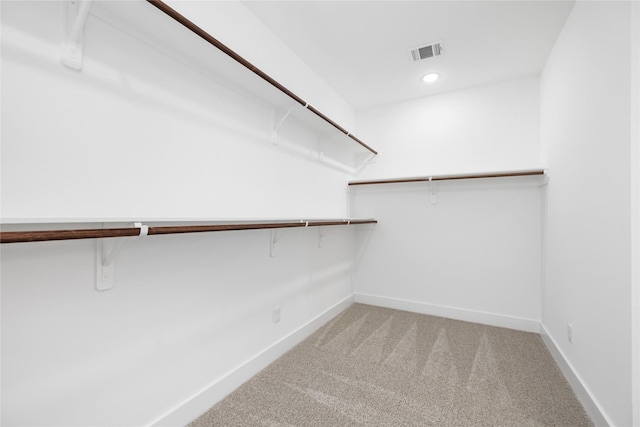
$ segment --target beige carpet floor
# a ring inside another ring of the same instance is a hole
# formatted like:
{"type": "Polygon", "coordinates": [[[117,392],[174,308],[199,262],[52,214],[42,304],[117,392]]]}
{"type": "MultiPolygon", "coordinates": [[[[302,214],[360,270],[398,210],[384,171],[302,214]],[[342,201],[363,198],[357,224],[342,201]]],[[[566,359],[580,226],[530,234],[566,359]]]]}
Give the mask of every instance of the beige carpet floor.
{"type": "Polygon", "coordinates": [[[592,426],[591,422],[538,335],[529,333],[359,304],[354,304],[326,325],[191,423],[190,427],[215,426],[541,426],[592,426]]]}

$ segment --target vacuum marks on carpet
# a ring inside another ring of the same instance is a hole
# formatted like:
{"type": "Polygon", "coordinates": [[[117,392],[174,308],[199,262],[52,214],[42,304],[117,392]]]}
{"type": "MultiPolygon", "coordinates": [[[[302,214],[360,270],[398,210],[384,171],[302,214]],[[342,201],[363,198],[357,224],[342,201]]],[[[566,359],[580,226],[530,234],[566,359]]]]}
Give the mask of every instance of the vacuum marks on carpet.
{"type": "Polygon", "coordinates": [[[517,331],[360,304],[354,304],[326,325],[191,423],[190,427],[214,426],[396,426],[400,425],[423,426],[592,426],[591,422],[537,334],[517,331]]]}

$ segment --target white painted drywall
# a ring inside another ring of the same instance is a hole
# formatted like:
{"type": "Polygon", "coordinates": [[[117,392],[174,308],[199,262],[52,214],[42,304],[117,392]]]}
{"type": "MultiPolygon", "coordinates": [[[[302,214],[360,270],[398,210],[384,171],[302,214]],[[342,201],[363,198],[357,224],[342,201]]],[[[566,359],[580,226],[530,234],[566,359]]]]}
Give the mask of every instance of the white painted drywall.
{"type": "Polygon", "coordinates": [[[505,327],[537,332],[540,312],[541,232],[541,186],[545,181],[540,177],[525,177],[480,180],[437,182],[437,203],[432,205],[430,183],[395,184],[351,187],[353,210],[356,215],[373,215],[378,221],[375,232],[362,236],[361,251],[356,261],[355,287],[356,301],[505,327]]]}
{"type": "MultiPolygon", "coordinates": [[[[95,240],[2,245],[2,425],[13,426],[41,425],[66,426],[148,425],[197,400],[201,392],[213,390],[219,398],[241,383],[225,377],[335,305],[351,296],[350,276],[352,236],[347,227],[324,229],[323,248],[318,248],[318,230],[314,228],[289,230],[280,235],[275,259],[269,256],[269,230],[186,235],[156,236],[129,240],[116,261],[116,283],[114,289],[99,292],[94,289],[95,267],[95,240]],[[281,307],[281,321],[275,325],[272,321],[272,309],[281,307]],[[217,381],[226,381],[222,390],[217,381]]],[[[201,413],[181,411],[179,420],[184,424],[201,413]]],[[[252,375],[272,360],[261,357],[252,375]]],[[[196,407],[203,412],[208,402],[199,401],[196,407]]]]}
{"type": "MultiPolygon", "coordinates": [[[[135,24],[128,26],[97,11],[128,4],[116,2],[96,3],[84,29],[84,63],[81,72],[60,65],[60,45],[63,39],[62,2],[2,2],[2,214],[4,219],[35,220],[44,218],[80,220],[88,218],[113,219],[314,217],[345,216],[344,171],[327,167],[316,159],[320,136],[289,121],[281,127],[279,144],[271,143],[272,109],[239,93],[237,89],[203,71],[229,59],[210,46],[213,59],[190,63],[166,50],[162,40],[144,39],[135,33],[135,24]]],[[[225,2],[203,2],[211,16],[223,17],[230,8],[235,26],[243,27],[243,10],[260,43],[254,48],[277,53],[273,58],[256,58],[268,65],[270,60],[279,63],[293,54],[262,33],[266,32],[243,7],[225,2]]],[[[296,85],[315,88],[324,83],[309,70],[308,79],[300,61],[293,60],[296,85]]],[[[137,3],[151,14],[160,14],[166,32],[180,26],[147,3],[137,3]]],[[[329,91],[321,91],[328,104],[334,95],[329,91]]],[[[188,55],[192,46],[187,44],[181,54],[188,55]]],[[[135,17],[144,22],[146,14],[135,17]]]]}
{"type": "MultiPolygon", "coordinates": [[[[270,231],[255,231],[149,237],[129,240],[116,261],[115,288],[104,292],[95,291],[95,240],[2,245],[1,357],[2,425],[92,426],[109,425],[145,425],[170,420],[175,424],[185,424],[219,398],[311,331],[307,324],[348,304],[352,295],[350,270],[353,238],[349,227],[325,228],[322,248],[318,248],[318,228],[280,231],[275,258],[269,257],[270,231]],[[283,320],[274,325],[271,310],[280,306],[283,320]]],[[[200,66],[164,52],[164,46],[122,30],[120,23],[91,12],[85,30],[83,71],[68,70],[59,63],[63,7],[61,2],[2,2],[2,220],[41,222],[36,228],[65,227],[45,221],[127,218],[131,219],[308,217],[343,216],[346,212],[345,173],[320,163],[309,152],[318,137],[300,127],[282,128],[278,146],[270,142],[271,111],[202,73],[200,66]],[[301,143],[302,150],[291,150],[286,142],[301,143]]],[[[263,37],[260,44],[281,59],[289,55],[263,37]]],[[[316,87],[317,76],[302,80],[298,63],[296,85],[316,87]]],[[[234,24],[243,25],[241,8],[233,14],[234,24]]],[[[213,9],[233,6],[210,2],[213,9]]]]}
{"type": "MultiPolygon", "coordinates": [[[[362,250],[356,262],[355,291],[357,300],[405,309],[526,330],[538,330],[537,323],[540,319],[541,225],[541,185],[544,181],[539,178],[526,178],[454,181],[437,183],[437,204],[431,205],[429,183],[350,187],[353,215],[373,216],[379,220],[376,232],[363,238],[362,250]]],[[[357,113],[358,126],[369,140],[380,148],[380,157],[357,178],[404,177],[534,168],[540,166],[538,77],[534,76],[366,110],[357,113]]]]}
{"type": "Polygon", "coordinates": [[[541,138],[550,168],[547,228],[546,277],[543,292],[543,325],[609,424],[623,426],[632,425],[631,296],[631,134],[631,81],[639,75],[631,76],[631,2],[596,2],[578,1],[575,6],[550,56],[541,77],[541,138]],[[567,323],[573,326],[573,342],[569,343],[567,336],[567,323]]]}
{"type": "Polygon", "coordinates": [[[338,93],[316,74],[312,68],[297,56],[239,1],[195,1],[171,0],[166,3],[217,38],[266,73],[340,124],[349,131],[355,133],[355,111],[338,93]]]}
{"type": "Polygon", "coordinates": [[[380,156],[357,178],[416,176],[473,172],[536,168],[541,166],[539,139],[539,99],[538,76],[533,76],[385,106],[377,107],[358,112],[357,118],[361,136],[380,151],[380,156]]]}

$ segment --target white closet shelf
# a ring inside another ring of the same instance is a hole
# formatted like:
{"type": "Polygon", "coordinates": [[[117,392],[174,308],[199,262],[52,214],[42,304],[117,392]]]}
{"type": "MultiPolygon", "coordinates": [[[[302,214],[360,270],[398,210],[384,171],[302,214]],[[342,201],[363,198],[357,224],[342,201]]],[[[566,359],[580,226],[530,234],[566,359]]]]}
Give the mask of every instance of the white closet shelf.
{"type": "Polygon", "coordinates": [[[386,184],[404,183],[417,182],[425,182],[451,180],[470,179],[492,178],[509,177],[528,176],[545,175],[545,169],[529,169],[527,170],[504,171],[492,172],[487,172],[463,174],[458,174],[438,175],[415,177],[391,178],[372,180],[365,180],[351,181],[347,184],[351,186],[386,184]]]}
{"type": "Polygon", "coordinates": [[[177,59],[203,70],[214,79],[244,96],[298,121],[322,134],[346,143],[346,150],[377,155],[376,151],[296,94],[244,58],[187,18],[160,0],[148,0],[144,2],[116,1],[93,1],[92,14],[129,33],[154,45],[177,59]],[[171,19],[175,25],[169,25],[171,19]]]}
{"type": "MultiPolygon", "coordinates": [[[[0,231],[0,243],[18,243],[60,240],[69,240],[103,238],[126,237],[154,235],[229,231],[292,228],[376,224],[377,220],[370,218],[350,218],[348,219],[316,219],[252,221],[246,220],[231,222],[212,221],[195,223],[180,221],[161,221],[151,226],[136,222],[134,227],[106,228],[85,228],[96,222],[86,223],[84,228],[80,223],[73,222],[80,228],[70,229],[33,230],[33,224],[20,224],[24,228],[31,228],[27,230],[7,231],[0,231]]],[[[13,224],[11,228],[18,227],[19,224],[13,224]]]]}

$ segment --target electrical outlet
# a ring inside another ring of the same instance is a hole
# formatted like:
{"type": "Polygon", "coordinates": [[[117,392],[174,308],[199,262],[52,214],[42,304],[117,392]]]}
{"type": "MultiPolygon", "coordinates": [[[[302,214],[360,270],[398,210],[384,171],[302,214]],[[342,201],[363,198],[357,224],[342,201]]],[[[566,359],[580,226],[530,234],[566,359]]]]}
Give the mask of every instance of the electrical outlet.
{"type": "Polygon", "coordinates": [[[571,342],[572,344],[572,328],[573,330],[572,324],[568,323],[567,326],[567,338],[570,344],[571,342]]]}
{"type": "Polygon", "coordinates": [[[273,323],[277,323],[280,321],[281,317],[281,311],[280,307],[277,307],[273,309],[272,316],[273,323]]]}

